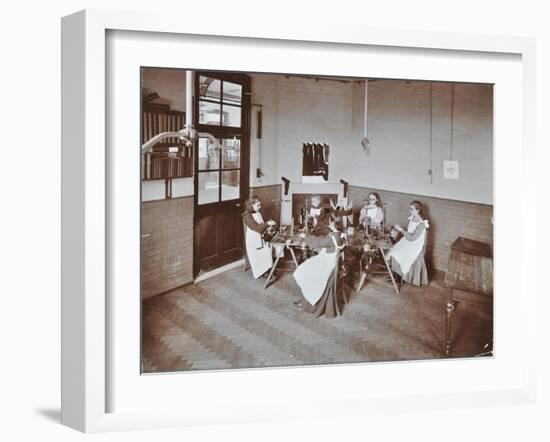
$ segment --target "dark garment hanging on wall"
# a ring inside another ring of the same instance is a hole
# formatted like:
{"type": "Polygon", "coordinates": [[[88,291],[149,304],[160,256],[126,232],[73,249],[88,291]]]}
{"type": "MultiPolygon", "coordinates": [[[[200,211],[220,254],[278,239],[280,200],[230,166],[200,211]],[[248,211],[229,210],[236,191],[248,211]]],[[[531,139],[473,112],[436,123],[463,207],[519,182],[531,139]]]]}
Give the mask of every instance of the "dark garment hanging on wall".
{"type": "Polygon", "coordinates": [[[322,175],[325,180],[328,180],[328,163],[325,156],[325,144],[314,144],[314,175],[322,175]]]}
{"type": "Polygon", "coordinates": [[[312,176],[314,171],[314,151],[313,144],[309,143],[303,143],[303,169],[302,176],[312,176]]]}
{"type": "Polygon", "coordinates": [[[327,144],[311,143],[303,143],[303,176],[323,176],[324,180],[328,182],[328,159],[329,147],[327,144]]]}

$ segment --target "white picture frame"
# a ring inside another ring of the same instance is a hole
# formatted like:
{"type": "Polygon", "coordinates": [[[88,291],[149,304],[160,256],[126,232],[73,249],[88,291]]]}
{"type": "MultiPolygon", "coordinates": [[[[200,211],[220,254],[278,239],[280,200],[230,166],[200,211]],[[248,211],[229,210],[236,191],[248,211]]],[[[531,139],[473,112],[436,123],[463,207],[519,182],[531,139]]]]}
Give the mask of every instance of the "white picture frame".
{"type": "MultiPolygon", "coordinates": [[[[423,393],[390,391],[372,396],[360,390],[354,395],[338,392],[326,397],[307,397],[307,387],[301,397],[289,392],[289,402],[285,404],[284,395],[268,405],[260,400],[258,388],[272,379],[275,387],[284,381],[296,382],[313,373],[323,376],[343,376],[358,380],[369,369],[369,375],[393,370],[397,372],[434,370],[442,376],[464,370],[474,370],[458,361],[433,363],[428,367],[419,362],[403,364],[384,364],[285,369],[239,370],[227,373],[173,375],[180,383],[185,375],[202,388],[208,383],[220,391],[229,383],[238,389],[250,383],[249,391],[235,397],[205,402],[200,389],[190,390],[186,400],[197,404],[194,408],[117,411],[110,410],[109,394],[113,386],[109,375],[114,356],[107,338],[113,323],[108,296],[111,258],[107,245],[116,231],[109,227],[113,205],[111,174],[106,147],[108,136],[106,132],[108,82],[106,78],[106,33],[113,31],[133,31],[257,39],[269,39],[275,45],[277,41],[348,45],[368,45],[382,51],[386,48],[421,49],[442,51],[465,51],[475,54],[481,62],[485,54],[505,54],[521,58],[521,91],[513,91],[521,105],[511,141],[519,141],[521,149],[517,154],[527,165],[534,155],[533,131],[535,98],[535,48],[533,39],[522,38],[408,31],[395,32],[387,30],[334,26],[329,29],[314,26],[286,27],[278,23],[270,27],[257,28],[251,23],[232,24],[185,21],[169,15],[87,10],[63,18],[62,25],[62,280],[62,424],[87,432],[208,424],[216,422],[235,423],[312,416],[334,416],[335,408],[339,414],[361,415],[380,411],[391,412],[413,409],[433,409],[533,403],[535,399],[535,349],[536,283],[534,278],[527,278],[527,257],[535,255],[535,243],[520,240],[527,237],[527,220],[536,219],[534,194],[527,190],[535,187],[535,178],[518,169],[523,176],[523,186],[517,189],[522,205],[519,245],[520,273],[515,287],[520,289],[523,314],[519,322],[524,345],[517,354],[512,376],[499,386],[469,388],[465,381],[461,391],[451,391],[441,383],[423,393]]],[[[496,209],[496,237],[510,226],[496,209]]],[[[169,387],[171,376],[156,376],[157,381],[169,387]]],[[[499,138],[500,132],[495,129],[495,146],[510,141],[499,138]]],[[[504,252],[497,241],[495,249],[496,262],[504,252]]],[[[475,368],[491,372],[490,361],[475,368]]],[[[503,278],[497,263],[495,278],[503,278]]],[[[499,196],[499,182],[497,178],[495,195],[499,196]]],[[[503,104],[495,101],[496,113],[503,104]]]]}

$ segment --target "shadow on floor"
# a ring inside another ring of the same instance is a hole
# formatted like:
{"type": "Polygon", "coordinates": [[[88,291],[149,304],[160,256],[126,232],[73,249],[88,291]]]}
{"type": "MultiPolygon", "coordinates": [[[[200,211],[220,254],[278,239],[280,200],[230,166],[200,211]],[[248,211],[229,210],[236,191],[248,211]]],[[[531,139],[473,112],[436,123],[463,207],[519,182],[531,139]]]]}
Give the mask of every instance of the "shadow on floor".
{"type": "Polygon", "coordinates": [[[61,423],[61,410],[57,408],[41,408],[39,409],[35,409],[36,414],[37,414],[50,421],[54,423],[61,423]]]}

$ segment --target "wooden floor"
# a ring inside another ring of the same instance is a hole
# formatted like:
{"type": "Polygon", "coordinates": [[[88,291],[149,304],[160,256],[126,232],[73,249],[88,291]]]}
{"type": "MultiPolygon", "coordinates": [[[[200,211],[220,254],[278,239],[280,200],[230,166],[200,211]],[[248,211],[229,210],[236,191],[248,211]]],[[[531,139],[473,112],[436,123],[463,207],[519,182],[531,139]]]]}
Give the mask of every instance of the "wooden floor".
{"type": "MultiPolygon", "coordinates": [[[[384,278],[379,276],[369,280],[360,293],[348,286],[346,290],[350,298],[342,317],[330,319],[314,317],[297,309],[292,302],[298,298],[299,289],[290,273],[283,273],[267,290],[263,289],[264,279],[254,280],[250,273],[237,268],[196,284],[144,300],[143,305],[142,365],[144,373],[189,370],[199,370],[380,361],[432,359],[443,358],[445,314],[445,290],[437,279],[427,287],[419,288],[405,285],[400,294],[396,294],[384,278]]],[[[492,339],[492,310],[473,308],[465,304],[458,306],[455,315],[453,357],[475,356],[483,351],[483,346],[492,339]]]]}

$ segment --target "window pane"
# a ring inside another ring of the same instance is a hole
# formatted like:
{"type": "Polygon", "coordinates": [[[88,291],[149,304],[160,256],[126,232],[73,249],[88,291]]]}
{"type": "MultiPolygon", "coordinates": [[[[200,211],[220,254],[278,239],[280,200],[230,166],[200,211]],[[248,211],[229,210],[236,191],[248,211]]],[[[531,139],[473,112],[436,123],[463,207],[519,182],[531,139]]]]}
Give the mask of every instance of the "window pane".
{"type": "Polygon", "coordinates": [[[240,139],[236,138],[232,138],[230,139],[223,139],[222,144],[224,148],[222,158],[222,168],[226,169],[233,168],[240,168],[240,139]]]}
{"type": "Polygon", "coordinates": [[[237,127],[241,127],[241,108],[236,106],[226,105],[224,103],[223,110],[223,115],[222,122],[223,126],[237,127]]]}
{"type": "Polygon", "coordinates": [[[242,87],[241,85],[228,82],[223,82],[223,101],[226,103],[241,104],[242,100],[242,87]]]}
{"type": "Polygon", "coordinates": [[[220,124],[221,105],[218,103],[212,103],[204,101],[199,101],[199,124],[212,125],[219,126],[220,124]]]}
{"type": "Polygon", "coordinates": [[[213,78],[201,76],[200,78],[199,97],[205,97],[212,100],[220,101],[221,89],[221,81],[213,78]]]}
{"type": "Polygon", "coordinates": [[[219,199],[219,172],[199,172],[198,183],[198,204],[204,204],[213,202],[217,202],[219,199]]]}
{"type": "Polygon", "coordinates": [[[240,174],[240,170],[222,171],[222,200],[231,200],[239,198],[240,189],[239,182],[240,174]]]}
{"type": "Polygon", "coordinates": [[[199,170],[212,170],[219,169],[220,165],[220,161],[219,148],[214,145],[208,138],[199,138],[198,145],[198,166],[199,170]]]}

